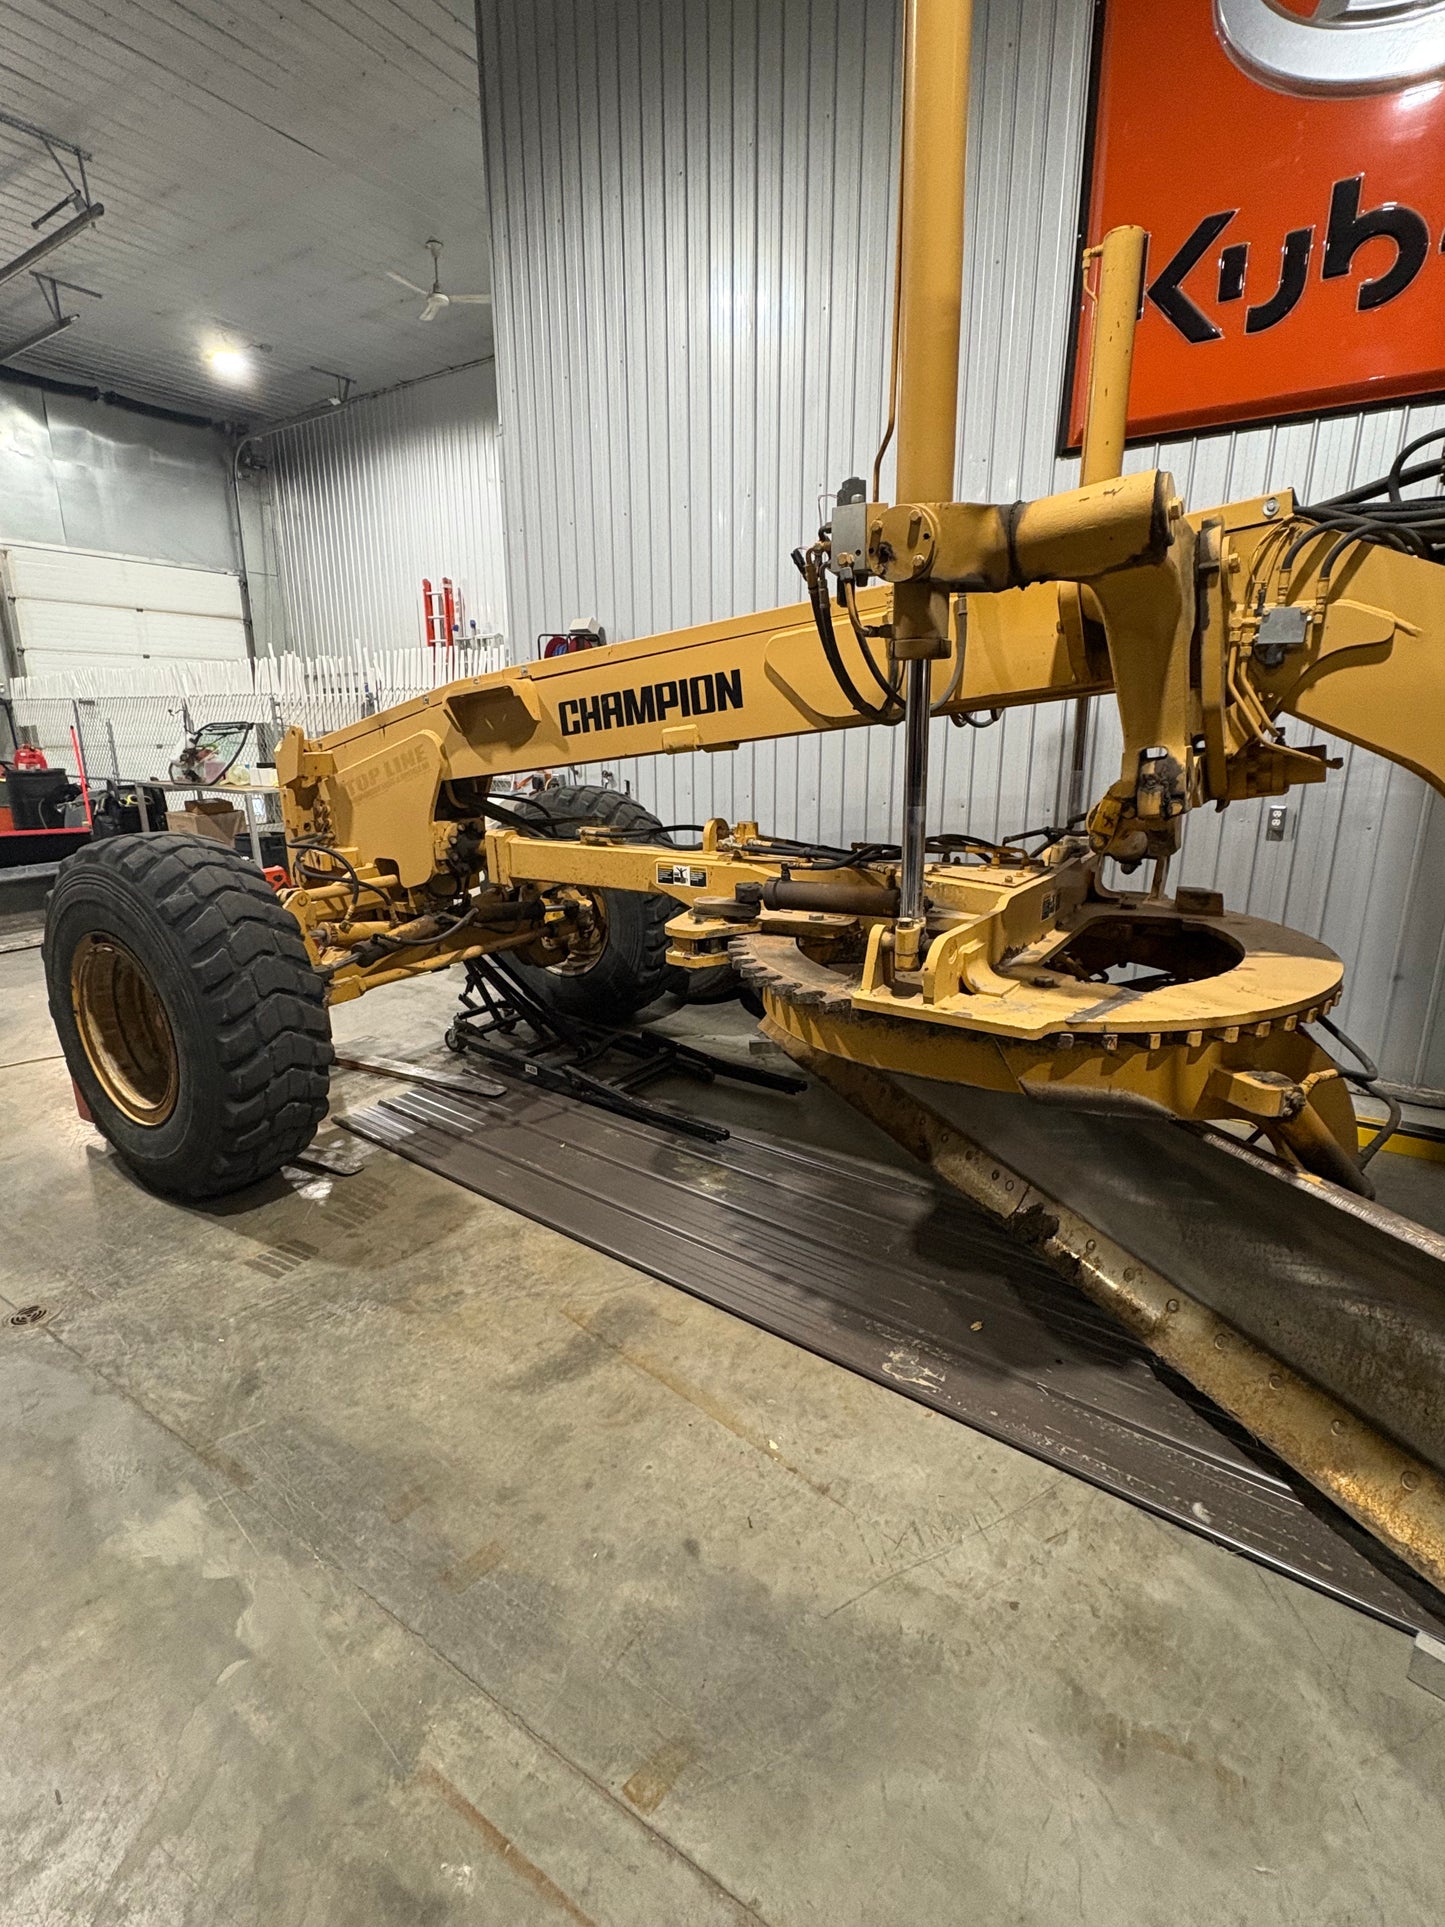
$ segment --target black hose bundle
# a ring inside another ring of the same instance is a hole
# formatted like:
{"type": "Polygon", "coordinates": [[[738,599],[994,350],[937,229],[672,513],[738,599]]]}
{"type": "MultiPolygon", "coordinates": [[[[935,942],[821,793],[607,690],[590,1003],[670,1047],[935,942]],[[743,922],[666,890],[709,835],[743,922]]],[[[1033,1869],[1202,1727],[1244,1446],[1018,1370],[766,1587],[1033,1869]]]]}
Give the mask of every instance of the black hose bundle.
{"type": "Polygon", "coordinates": [[[1317,504],[1296,506],[1296,517],[1309,525],[1292,540],[1279,566],[1287,571],[1297,554],[1318,536],[1332,531],[1338,536],[1327,555],[1320,574],[1327,578],[1340,556],[1357,541],[1371,541],[1438,562],[1445,562],[1445,495],[1406,498],[1404,491],[1417,483],[1445,478],[1445,451],[1410,466],[1410,458],[1433,444],[1445,444],[1445,429],[1435,429],[1411,441],[1399,452],[1386,475],[1317,504]]]}
{"type": "Polygon", "coordinates": [[[792,558],[806,584],[815,624],[827,663],[845,699],[857,714],[874,723],[895,725],[905,713],[897,690],[881,677],[867,650],[863,650],[864,661],[883,691],[884,701],[880,704],[872,703],[860,692],[849,673],[838,648],[826,575],[814,560],[800,549],[792,552],[792,558]]]}

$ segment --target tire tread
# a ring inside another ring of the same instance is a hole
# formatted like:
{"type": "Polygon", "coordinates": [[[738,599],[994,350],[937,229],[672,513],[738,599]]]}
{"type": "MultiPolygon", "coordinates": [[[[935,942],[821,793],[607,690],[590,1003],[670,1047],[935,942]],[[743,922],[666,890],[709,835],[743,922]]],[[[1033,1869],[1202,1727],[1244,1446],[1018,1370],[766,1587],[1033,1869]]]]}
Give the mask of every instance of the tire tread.
{"type": "Polygon", "coordinates": [[[215,1022],[216,1057],[221,1069],[219,1151],[186,1194],[207,1197],[239,1190],[269,1175],[304,1150],[326,1112],[332,1049],[323,980],[311,964],[299,930],[265,879],[240,854],[186,835],[144,834],[92,842],[67,859],[61,881],[75,891],[97,867],[120,875],[168,929],[193,976],[204,1009],[215,1022]]]}

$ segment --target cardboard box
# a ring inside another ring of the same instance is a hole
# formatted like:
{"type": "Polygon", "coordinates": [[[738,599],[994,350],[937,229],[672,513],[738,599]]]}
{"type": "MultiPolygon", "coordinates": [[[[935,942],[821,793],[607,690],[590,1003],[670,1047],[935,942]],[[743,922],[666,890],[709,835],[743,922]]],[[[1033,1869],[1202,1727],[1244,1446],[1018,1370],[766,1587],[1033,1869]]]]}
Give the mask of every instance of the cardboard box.
{"type": "Polygon", "coordinates": [[[187,800],[182,810],[167,811],[167,826],[170,831],[200,835],[234,849],[238,834],[244,822],[244,814],[222,799],[187,800]]]}

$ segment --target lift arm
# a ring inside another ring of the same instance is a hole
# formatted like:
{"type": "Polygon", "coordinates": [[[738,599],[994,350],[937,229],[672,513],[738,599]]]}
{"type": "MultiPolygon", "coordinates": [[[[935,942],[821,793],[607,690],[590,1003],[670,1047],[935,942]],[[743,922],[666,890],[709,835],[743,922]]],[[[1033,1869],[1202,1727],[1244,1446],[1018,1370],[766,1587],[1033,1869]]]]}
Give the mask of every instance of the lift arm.
{"type": "MultiPolygon", "coordinates": [[[[464,679],[312,742],[293,730],[283,741],[277,761],[292,836],[321,836],[347,850],[387,861],[404,887],[423,886],[436,870],[435,828],[447,784],[482,782],[558,764],[699,750],[726,750],[745,742],[866,725],[870,720],[852,707],[825,659],[807,603],[464,679]]],[[[934,664],[933,685],[940,713],[965,713],[1107,692],[1110,686],[1106,654],[1070,616],[1055,584],[1045,583],[1007,596],[969,599],[962,684],[950,694],[951,661],[934,664]]],[[[878,690],[860,645],[844,623],[836,641],[853,682],[878,690]]],[[[876,588],[859,598],[860,617],[872,626],[887,617],[890,593],[876,588]]],[[[881,648],[873,667],[887,673],[881,648]]]]}
{"type": "MultiPolygon", "coordinates": [[[[1274,794],[1326,774],[1322,755],[1280,744],[1277,717],[1292,716],[1402,763],[1445,792],[1445,568],[1366,543],[1322,591],[1313,568],[1296,571],[1283,612],[1255,612],[1263,547],[1296,526],[1287,494],[1174,519],[1169,558],[1192,565],[1105,568],[1080,593],[1079,578],[953,596],[949,654],[929,665],[935,714],[956,715],[1116,692],[1125,728],[1124,775],[1093,815],[1099,847],[1118,845],[1126,806],[1153,782],[1175,820],[1187,807],[1274,794]]],[[[422,888],[438,871],[438,823],[456,815],[446,790],[565,762],[732,748],[743,742],[866,725],[830,669],[806,603],[461,680],[313,742],[292,730],[277,759],[292,836],[317,837],[389,870],[405,889],[422,888]]],[[[1045,576],[1077,565],[1072,520],[1086,491],[1030,506],[1039,531],[1018,565],[1045,576]]],[[[854,684],[880,693],[887,667],[881,647],[869,657],[847,622],[840,622],[836,646],[854,684]]],[[[975,526],[967,558],[1007,568],[1001,511],[964,506],[975,526]]],[[[1135,514],[1119,518],[1118,555],[1124,560],[1155,477],[1129,478],[1135,514]]],[[[891,592],[876,586],[856,597],[865,627],[887,627],[891,592]]],[[[1087,541],[1109,541],[1096,524],[1087,541]]]]}

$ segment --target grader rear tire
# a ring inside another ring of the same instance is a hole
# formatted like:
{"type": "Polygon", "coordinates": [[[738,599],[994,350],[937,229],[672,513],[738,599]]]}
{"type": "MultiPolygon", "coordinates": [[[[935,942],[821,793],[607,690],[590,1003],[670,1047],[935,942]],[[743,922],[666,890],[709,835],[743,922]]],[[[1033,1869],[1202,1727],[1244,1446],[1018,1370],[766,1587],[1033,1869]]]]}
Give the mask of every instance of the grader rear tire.
{"type": "Polygon", "coordinates": [[[332,1051],[323,980],[310,963],[299,928],[254,866],[229,849],[194,835],[146,834],[109,838],[84,847],[64,863],[49,901],[43,952],[51,1011],[69,1069],[98,1128],[144,1185],[184,1200],[218,1197],[257,1183],[304,1150],[325,1113],[332,1051]]]}

